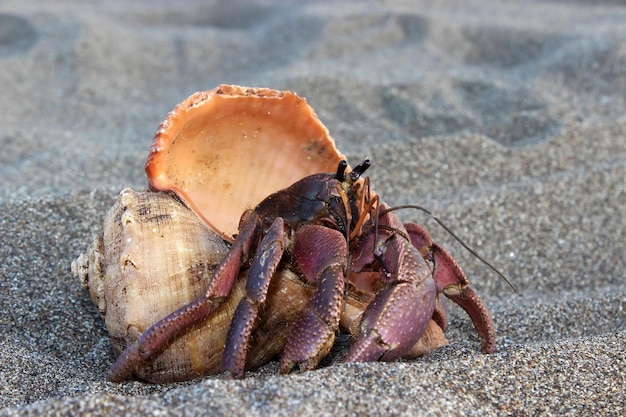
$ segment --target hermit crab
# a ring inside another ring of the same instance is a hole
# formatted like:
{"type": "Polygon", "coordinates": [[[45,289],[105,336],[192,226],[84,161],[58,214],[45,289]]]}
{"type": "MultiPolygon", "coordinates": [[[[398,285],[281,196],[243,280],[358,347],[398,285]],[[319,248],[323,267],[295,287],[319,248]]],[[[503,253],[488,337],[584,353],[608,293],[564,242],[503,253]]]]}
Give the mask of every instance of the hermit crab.
{"type": "Polygon", "coordinates": [[[355,336],[344,361],[386,361],[416,357],[445,344],[446,311],[440,293],[458,304],[470,315],[486,353],[495,352],[495,331],[491,316],[454,259],[418,224],[403,224],[393,209],[380,200],[363,174],[371,164],[367,159],[351,168],[313,111],[301,97],[289,92],[221,85],[214,90],[195,94],[177,106],[159,127],[146,166],[150,190],[140,193],[125,189],[105,220],[103,238],[96,238],[89,249],[71,265],[75,275],[81,278],[105,318],[117,358],[107,378],[115,382],[135,377],[152,382],[180,380],[221,372],[236,378],[280,355],[280,372],[313,370],[330,350],[339,330],[355,336]]]}

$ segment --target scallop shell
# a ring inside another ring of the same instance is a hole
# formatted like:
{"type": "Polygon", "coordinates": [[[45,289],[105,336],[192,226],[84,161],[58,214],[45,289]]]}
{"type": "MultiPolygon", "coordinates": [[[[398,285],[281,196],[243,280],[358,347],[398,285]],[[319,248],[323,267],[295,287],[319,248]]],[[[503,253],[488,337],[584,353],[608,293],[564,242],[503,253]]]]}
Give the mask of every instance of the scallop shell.
{"type": "MultiPolygon", "coordinates": [[[[105,320],[115,355],[134,342],[149,327],[170,313],[204,294],[209,279],[215,267],[228,249],[227,244],[182,203],[168,193],[140,192],[125,188],[105,217],[102,237],[96,237],[85,254],[81,254],[72,264],[72,271],[82,282],[105,320]]],[[[245,271],[243,271],[228,299],[211,317],[186,330],[155,357],[149,365],[137,372],[136,377],[149,382],[158,383],[187,380],[221,372],[222,353],[228,327],[238,303],[245,294],[245,271]]],[[[286,269],[275,276],[268,292],[267,308],[262,311],[248,354],[248,368],[254,369],[268,362],[282,350],[290,327],[310,296],[311,288],[302,285],[297,276],[286,269]]]]}
{"type": "Polygon", "coordinates": [[[304,99],[294,93],[263,88],[251,88],[232,85],[221,85],[213,90],[195,93],[175,107],[158,129],[146,165],[146,170],[151,188],[163,191],[173,191],[214,230],[230,241],[237,232],[241,214],[247,209],[253,208],[266,197],[311,174],[336,171],[339,161],[346,158],[337,149],[327,129],[304,99]]]}

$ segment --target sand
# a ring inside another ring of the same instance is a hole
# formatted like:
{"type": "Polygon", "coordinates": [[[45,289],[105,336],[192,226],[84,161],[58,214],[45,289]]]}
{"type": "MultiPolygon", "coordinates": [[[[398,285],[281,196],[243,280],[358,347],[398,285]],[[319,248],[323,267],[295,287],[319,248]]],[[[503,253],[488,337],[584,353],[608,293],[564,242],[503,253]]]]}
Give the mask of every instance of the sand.
{"type": "Polygon", "coordinates": [[[626,9],[621,2],[555,1],[551,2],[475,1],[306,2],[176,2],[107,2],[103,4],[66,1],[31,2],[7,0],[0,4],[0,213],[0,415],[58,414],[255,415],[623,415],[626,395],[625,222],[626,191],[626,9]],[[156,127],[174,105],[195,91],[211,89],[222,83],[290,89],[307,98],[353,164],[368,155],[374,163],[369,173],[374,188],[390,204],[416,203],[428,207],[515,283],[518,295],[425,216],[407,210],[402,218],[424,224],[456,257],[491,310],[498,332],[498,353],[483,356],[470,321],[460,309],[451,307],[450,344],[419,360],[398,363],[340,364],[349,340],[342,337],[321,370],[280,377],[275,361],[237,382],[215,376],[180,384],[107,383],[104,377],[113,357],[102,319],[79,283],[71,276],[69,264],[100,231],[103,215],[123,187],[145,188],[143,165],[156,127]]]}

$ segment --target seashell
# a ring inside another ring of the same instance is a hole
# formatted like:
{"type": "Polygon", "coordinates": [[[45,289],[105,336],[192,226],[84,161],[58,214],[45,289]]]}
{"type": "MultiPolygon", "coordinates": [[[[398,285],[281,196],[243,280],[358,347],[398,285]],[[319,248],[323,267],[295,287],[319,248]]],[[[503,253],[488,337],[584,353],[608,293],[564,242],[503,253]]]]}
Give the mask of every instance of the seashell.
{"type": "Polygon", "coordinates": [[[291,92],[231,85],[221,85],[213,90],[195,93],[175,107],[158,128],[146,166],[150,187],[155,190],[173,191],[214,230],[230,241],[237,232],[241,214],[247,209],[253,208],[267,196],[290,185],[303,177],[316,173],[336,171],[339,161],[346,158],[337,149],[327,129],[304,99],[291,92]]]}
{"type": "MultiPolygon", "coordinates": [[[[149,327],[168,314],[202,295],[214,268],[227,251],[227,244],[182,203],[168,193],[140,192],[125,188],[105,217],[102,237],[96,237],[85,254],[81,254],[72,264],[72,271],[81,281],[104,318],[116,357],[127,346],[133,343],[149,327]]],[[[208,319],[185,331],[154,359],[151,365],[141,370],[137,377],[148,382],[159,383],[187,380],[221,372],[222,352],[227,330],[236,306],[245,293],[245,282],[243,278],[238,280],[229,299],[208,319]]],[[[250,368],[256,368],[271,360],[283,348],[290,326],[304,306],[312,289],[303,285],[297,276],[286,270],[281,272],[270,288],[268,307],[263,313],[249,353],[250,368]]]]}
{"type": "MultiPolygon", "coordinates": [[[[144,330],[170,312],[200,296],[215,266],[228,250],[226,243],[216,234],[202,224],[194,214],[173,197],[164,193],[143,192],[139,193],[126,188],[120,194],[116,202],[106,215],[103,226],[103,237],[95,237],[86,254],[81,255],[72,265],[73,273],[79,277],[103,316],[116,355],[135,340],[144,330]]],[[[148,372],[155,375],[139,375],[143,379],[168,379],[175,374],[203,371],[198,367],[207,366],[178,358],[178,350],[211,345],[212,335],[209,340],[196,329],[192,329],[175,342],[155,360],[148,372]]]]}
{"type": "MultiPolygon", "coordinates": [[[[267,196],[311,174],[336,171],[339,161],[345,158],[336,148],[333,140],[310,106],[294,93],[259,88],[222,85],[213,90],[194,94],[175,107],[158,129],[146,165],[150,191],[140,193],[126,188],[105,217],[102,236],[94,239],[85,254],[81,254],[72,264],[72,271],[81,281],[104,318],[116,356],[154,323],[203,294],[213,270],[229,248],[224,239],[233,241],[243,211],[254,207],[267,196]],[[167,193],[154,191],[173,191],[179,198],[167,193]]],[[[220,373],[222,352],[227,331],[236,306],[244,295],[246,270],[241,270],[241,276],[228,299],[211,317],[184,332],[135,377],[150,382],[160,383],[192,379],[203,375],[220,373]]],[[[268,362],[283,349],[290,327],[302,310],[312,291],[312,287],[304,284],[293,272],[285,269],[278,272],[273,279],[248,351],[247,368],[254,369],[268,362]]],[[[355,303],[354,312],[356,318],[362,313],[362,302],[355,303]]]]}

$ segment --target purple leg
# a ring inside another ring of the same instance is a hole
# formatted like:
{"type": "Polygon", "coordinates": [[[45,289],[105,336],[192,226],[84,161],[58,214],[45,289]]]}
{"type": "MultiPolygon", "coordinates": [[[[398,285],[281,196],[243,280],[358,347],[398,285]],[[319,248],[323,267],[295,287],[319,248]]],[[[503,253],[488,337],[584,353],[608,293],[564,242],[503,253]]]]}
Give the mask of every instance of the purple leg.
{"type": "Polygon", "coordinates": [[[239,303],[232,319],[228,332],[223,355],[223,370],[233,378],[243,378],[249,341],[258,314],[259,306],[265,301],[270,283],[283,254],[285,245],[284,223],[281,217],[275,219],[268,231],[263,238],[258,248],[246,281],[246,295],[239,303]]]}
{"type": "Polygon", "coordinates": [[[437,244],[433,243],[433,253],[435,268],[433,275],[438,288],[441,287],[444,294],[467,312],[470,317],[481,340],[481,348],[484,353],[494,353],[496,350],[495,333],[495,326],[489,313],[486,307],[476,292],[469,286],[469,282],[460,267],[450,254],[437,244]]]}
{"type": "Polygon", "coordinates": [[[308,281],[316,284],[316,290],[291,329],[281,360],[280,373],[289,373],[297,364],[301,371],[314,369],[331,348],[333,343],[343,305],[344,277],[347,265],[347,245],[345,237],[339,232],[322,226],[312,225],[299,227],[296,237],[293,253],[294,259],[308,281]]]}
{"type": "Polygon", "coordinates": [[[183,330],[192,325],[207,318],[229,295],[239,272],[242,261],[247,258],[250,247],[255,242],[259,227],[258,220],[253,214],[247,213],[246,218],[239,234],[232,247],[213,273],[204,297],[198,299],[182,307],[164,318],[145,331],[136,342],[126,348],[119,356],[109,371],[107,377],[110,382],[120,382],[131,378],[134,372],[147,362],[183,330]]]}
{"type": "Polygon", "coordinates": [[[464,309],[470,317],[482,341],[481,345],[483,353],[492,353],[496,351],[495,334],[495,326],[486,307],[478,295],[469,285],[469,281],[458,264],[447,251],[433,241],[429,234],[420,226],[416,224],[407,224],[406,228],[413,244],[426,258],[431,259],[435,265],[433,275],[437,289],[437,293],[443,292],[446,296],[464,309]]]}

